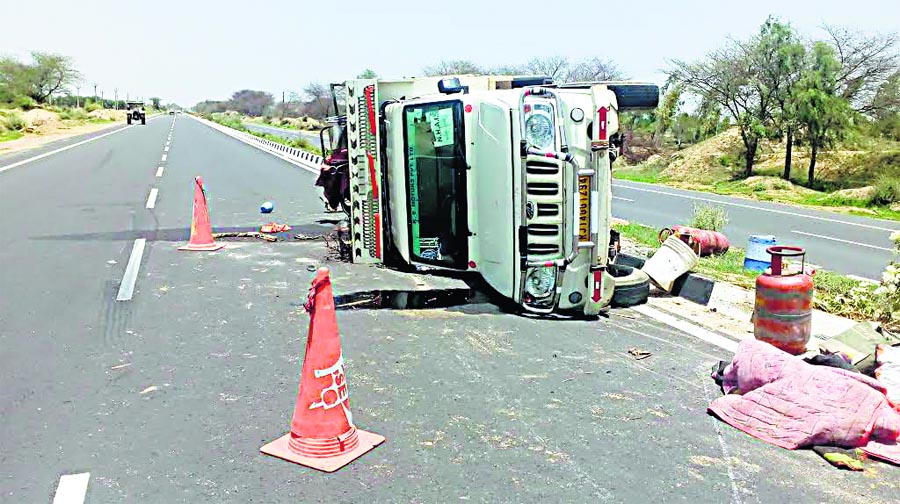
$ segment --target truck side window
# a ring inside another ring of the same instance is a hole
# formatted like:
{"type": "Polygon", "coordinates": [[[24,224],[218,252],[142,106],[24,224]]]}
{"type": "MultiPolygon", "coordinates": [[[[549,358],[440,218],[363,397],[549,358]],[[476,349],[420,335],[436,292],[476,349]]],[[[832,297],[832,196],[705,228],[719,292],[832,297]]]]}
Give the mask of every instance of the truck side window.
{"type": "Polygon", "coordinates": [[[405,117],[404,130],[406,143],[410,238],[411,254],[416,262],[429,263],[449,267],[464,268],[467,262],[466,165],[462,105],[460,100],[407,106],[404,110],[405,117]]]}

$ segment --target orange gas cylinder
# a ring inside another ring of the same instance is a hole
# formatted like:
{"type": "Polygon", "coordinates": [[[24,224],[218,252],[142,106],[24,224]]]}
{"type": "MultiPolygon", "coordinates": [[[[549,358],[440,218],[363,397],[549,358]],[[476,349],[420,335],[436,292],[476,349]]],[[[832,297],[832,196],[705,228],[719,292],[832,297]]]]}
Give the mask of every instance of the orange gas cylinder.
{"type": "Polygon", "coordinates": [[[756,278],[756,288],[755,305],[753,317],[755,339],[767,342],[780,349],[795,355],[804,353],[811,334],[812,308],[814,285],[812,277],[805,272],[805,250],[799,247],[781,246],[774,246],[766,249],[772,258],[771,265],[771,273],[765,273],[756,278]],[[782,263],[783,257],[799,257],[803,257],[799,271],[789,273],[783,272],[782,263]]]}

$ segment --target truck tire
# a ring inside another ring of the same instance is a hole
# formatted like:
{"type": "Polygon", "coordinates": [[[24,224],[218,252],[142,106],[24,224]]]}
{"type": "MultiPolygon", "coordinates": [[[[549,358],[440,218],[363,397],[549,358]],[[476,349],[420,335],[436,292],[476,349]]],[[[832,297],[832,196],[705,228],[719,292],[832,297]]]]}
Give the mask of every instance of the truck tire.
{"type": "Polygon", "coordinates": [[[659,88],[653,84],[630,84],[617,85],[613,84],[608,86],[615,93],[619,110],[632,110],[653,109],[657,107],[659,102],[659,88]]]}
{"type": "Polygon", "coordinates": [[[648,276],[642,271],[629,266],[614,264],[609,264],[606,270],[614,277],[615,285],[611,305],[614,307],[629,307],[645,303],[649,297],[650,289],[650,281],[648,276]]]}
{"type": "Polygon", "coordinates": [[[127,124],[130,125],[132,124],[132,121],[130,113],[127,117],[127,124]]]}
{"type": "Polygon", "coordinates": [[[141,119],[141,124],[144,125],[146,124],[146,116],[142,116],[141,119]]]}

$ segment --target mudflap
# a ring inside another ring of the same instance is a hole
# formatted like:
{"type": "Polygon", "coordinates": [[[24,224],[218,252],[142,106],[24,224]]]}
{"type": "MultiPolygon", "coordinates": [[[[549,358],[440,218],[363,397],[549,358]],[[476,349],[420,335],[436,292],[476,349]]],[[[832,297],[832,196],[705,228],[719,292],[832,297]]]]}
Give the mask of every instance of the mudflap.
{"type": "Polygon", "coordinates": [[[612,299],[615,286],[614,278],[608,273],[605,268],[595,270],[591,272],[592,277],[595,273],[599,273],[599,292],[595,293],[596,286],[594,281],[590,280],[586,289],[585,296],[586,301],[582,312],[587,316],[595,316],[604,311],[608,310],[610,303],[612,299]]]}

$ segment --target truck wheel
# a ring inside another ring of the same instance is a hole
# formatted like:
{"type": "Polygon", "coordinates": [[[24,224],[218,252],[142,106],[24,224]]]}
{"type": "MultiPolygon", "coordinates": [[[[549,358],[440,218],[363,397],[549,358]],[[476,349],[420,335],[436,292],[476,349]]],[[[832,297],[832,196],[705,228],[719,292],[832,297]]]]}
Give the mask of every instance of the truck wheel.
{"type": "Polygon", "coordinates": [[[650,281],[648,276],[643,271],[627,266],[616,264],[608,264],[607,271],[614,277],[615,285],[611,303],[613,307],[626,307],[633,306],[645,303],[649,297],[650,289],[650,281]]]}
{"type": "Polygon", "coordinates": [[[132,124],[132,120],[130,114],[127,118],[127,124],[130,125],[132,124]]]}
{"type": "Polygon", "coordinates": [[[141,118],[141,124],[144,125],[146,124],[146,118],[147,117],[143,116],[141,118]]]}

